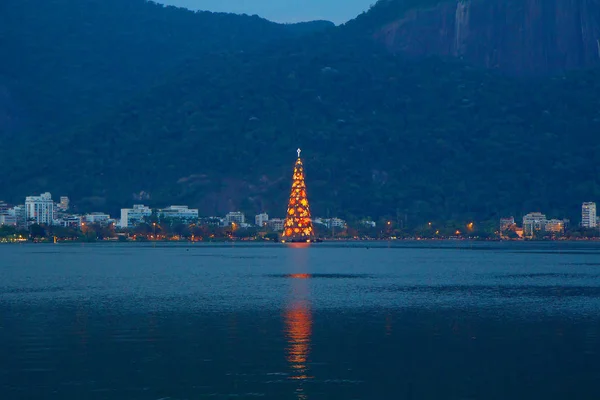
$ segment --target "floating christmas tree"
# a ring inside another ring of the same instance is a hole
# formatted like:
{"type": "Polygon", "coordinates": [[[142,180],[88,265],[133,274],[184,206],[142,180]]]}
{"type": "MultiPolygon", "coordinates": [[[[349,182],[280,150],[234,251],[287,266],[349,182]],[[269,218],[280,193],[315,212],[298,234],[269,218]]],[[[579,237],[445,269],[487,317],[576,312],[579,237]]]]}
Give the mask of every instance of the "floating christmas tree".
{"type": "Polygon", "coordinates": [[[295,164],[294,170],[292,187],[288,205],[283,235],[283,240],[287,242],[309,242],[314,240],[315,236],[311,218],[310,209],[307,197],[304,170],[302,161],[300,157],[301,150],[297,149],[298,157],[295,164]]]}

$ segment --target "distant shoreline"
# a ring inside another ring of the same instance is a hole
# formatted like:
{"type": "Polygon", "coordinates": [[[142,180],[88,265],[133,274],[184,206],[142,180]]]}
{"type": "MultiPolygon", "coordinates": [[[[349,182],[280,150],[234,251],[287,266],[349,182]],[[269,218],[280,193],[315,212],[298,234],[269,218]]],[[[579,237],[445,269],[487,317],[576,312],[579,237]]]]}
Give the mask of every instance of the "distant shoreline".
{"type": "MultiPolygon", "coordinates": [[[[139,241],[129,240],[125,241],[113,240],[100,240],[94,241],[72,240],[59,240],[56,242],[49,240],[33,241],[29,240],[14,241],[0,241],[0,245],[66,245],[70,244],[95,245],[117,244],[122,245],[135,245],[145,246],[156,244],[164,245],[169,244],[177,245],[232,244],[238,243],[243,244],[259,244],[290,245],[279,241],[265,240],[230,240],[191,241],[189,240],[171,240],[139,241]]],[[[467,242],[476,243],[551,243],[555,242],[564,243],[575,243],[600,242],[600,238],[551,239],[544,240],[529,239],[525,240],[483,239],[462,238],[450,239],[437,239],[407,238],[405,239],[322,239],[322,243],[431,243],[463,243],[467,242]]],[[[319,243],[307,243],[307,245],[312,245],[319,246],[319,243]]]]}

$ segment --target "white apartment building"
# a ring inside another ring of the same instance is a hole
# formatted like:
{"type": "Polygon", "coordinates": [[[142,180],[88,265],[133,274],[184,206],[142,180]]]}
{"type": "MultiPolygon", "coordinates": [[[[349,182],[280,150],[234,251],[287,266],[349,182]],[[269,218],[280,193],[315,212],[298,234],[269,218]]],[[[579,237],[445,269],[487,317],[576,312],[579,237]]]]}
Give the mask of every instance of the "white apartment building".
{"type": "Polygon", "coordinates": [[[149,217],[152,215],[152,211],[148,206],[138,204],[133,206],[133,208],[121,209],[121,213],[120,228],[129,228],[134,227],[144,221],[144,219],[149,217]]]}
{"type": "Polygon", "coordinates": [[[54,220],[54,204],[50,193],[46,192],[38,196],[30,196],[26,197],[25,205],[26,211],[26,218],[28,223],[52,225],[54,220]]]}
{"type": "Polygon", "coordinates": [[[96,212],[88,214],[86,214],[83,218],[84,222],[89,224],[93,224],[108,225],[110,222],[110,215],[102,213],[96,212]]]}
{"type": "Polygon", "coordinates": [[[267,225],[275,232],[283,231],[284,227],[285,220],[283,219],[278,218],[268,219],[267,225]]]}
{"type": "Polygon", "coordinates": [[[267,226],[266,225],[269,220],[269,217],[267,213],[262,213],[255,216],[255,225],[259,227],[267,226]]]}
{"type": "Polygon", "coordinates": [[[528,214],[523,217],[523,228],[525,236],[532,236],[534,232],[544,230],[546,226],[547,220],[546,215],[539,212],[534,212],[528,214]]]}
{"type": "Polygon", "coordinates": [[[197,221],[199,217],[199,213],[198,209],[189,209],[188,206],[181,206],[173,205],[169,207],[164,209],[160,209],[156,212],[158,216],[161,220],[166,218],[171,219],[179,219],[187,221],[197,221]]]}
{"type": "Polygon", "coordinates": [[[585,228],[593,228],[597,227],[597,218],[596,203],[592,202],[584,202],[582,205],[582,219],[581,226],[585,228]]]}
{"type": "Polygon", "coordinates": [[[237,211],[239,212],[230,212],[226,214],[225,219],[224,221],[225,225],[230,225],[233,223],[240,224],[240,225],[245,223],[245,215],[241,212],[237,211]]]}

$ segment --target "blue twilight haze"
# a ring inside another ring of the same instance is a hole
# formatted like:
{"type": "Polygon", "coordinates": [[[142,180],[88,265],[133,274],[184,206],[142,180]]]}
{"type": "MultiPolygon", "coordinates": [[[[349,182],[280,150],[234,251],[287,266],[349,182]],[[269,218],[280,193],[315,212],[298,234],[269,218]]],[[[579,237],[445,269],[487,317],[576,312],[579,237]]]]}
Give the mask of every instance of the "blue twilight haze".
{"type": "Polygon", "coordinates": [[[328,20],[340,24],[354,18],[362,12],[367,10],[377,0],[156,0],[161,3],[189,8],[195,10],[206,10],[216,12],[244,13],[251,15],[256,14],[267,19],[278,22],[297,22],[315,20],[328,20]]]}

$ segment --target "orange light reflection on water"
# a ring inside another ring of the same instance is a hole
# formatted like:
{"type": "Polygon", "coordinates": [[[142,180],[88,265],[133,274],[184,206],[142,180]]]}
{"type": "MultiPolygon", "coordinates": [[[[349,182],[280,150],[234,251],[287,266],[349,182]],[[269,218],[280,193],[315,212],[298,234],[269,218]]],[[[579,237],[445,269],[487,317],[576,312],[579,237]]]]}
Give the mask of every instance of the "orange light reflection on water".
{"type": "MultiPolygon", "coordinates": [[[[284,314],[285,335],[287,340],[286,357],[292,372],[288,378],[300,381],[304,381],[313,378],[308,373],[308,365],[311,346],[311,338],[313,326],[312,313],[309,300],[309,280],[312,276],[307,273],[294,273],[287,276],[291,279],[291,287],[292,291],[290,300],[284,314]]],[[[298,399],[305,398],[306,394],[301,386],[297,390],[298,399]]],[[[297,263],[302,265],[302,260],[297,263]]]]}
{"type": "Polygon", "coordinates": [[[288,342],[287,353],[287,360],[292,368],[296,373],[289,377],[292,379],[302,380],[311,378],[307,374],[307,364],[310,347],[312,328],[312,315],[307,303],[302,301],[293,304],[286,312],[285,316],[286,334],[288,342]]]}
{"type": "Polygon", "coordinates": [[[306,248],[310,247],[311,243],[307,242],[293,242],[289,243],[286,243],[287,246],[291,248],[298,249],[302,248],[306,248]]]}
{"type": "Polygon", "coordinates": [[[295,279],[308,279],[312,276],[309,274],[290,274],[289,277],[295,279]]]}

